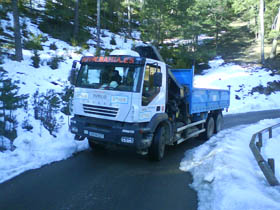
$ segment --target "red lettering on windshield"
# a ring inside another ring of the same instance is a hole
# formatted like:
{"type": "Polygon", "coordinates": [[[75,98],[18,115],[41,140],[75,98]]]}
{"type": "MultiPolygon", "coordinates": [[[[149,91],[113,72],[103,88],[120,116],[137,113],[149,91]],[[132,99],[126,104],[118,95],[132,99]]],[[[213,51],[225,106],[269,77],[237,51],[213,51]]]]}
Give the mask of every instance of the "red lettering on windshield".
{"type": "Polygon", "coordinates": [[[99,56],[101,57],[93,56],[86,56],[88,57],[83,57],[81,61],[82,62],[98,62],[102,63],[100,62],[109,63],[118,63],[133,64],[135,63],[135,59],[132,57],[111,57],[105,56],[107,57],[99,56]]]}

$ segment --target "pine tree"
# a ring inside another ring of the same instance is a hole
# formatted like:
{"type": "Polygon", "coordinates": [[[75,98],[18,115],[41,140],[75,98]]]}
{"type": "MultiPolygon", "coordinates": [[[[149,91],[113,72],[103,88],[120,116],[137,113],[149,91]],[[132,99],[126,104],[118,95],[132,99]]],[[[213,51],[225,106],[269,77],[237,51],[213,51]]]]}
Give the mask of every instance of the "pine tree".
{"type": "Polygon", "coordinates": [[[49,131],[51,135],[54,135],[55,131],[56,133],[61,126],[61,125],[57,119],[56,118],[56,114],[60,111],[60,107],[61,101],[58,94],[53,91],[55,90],[48,90],[46,94],[44,98],[45,98],[45,119],[49,119],[44,121],[44,127],[49,131]]]}
{"type": "Polygon", "coordinates": [[[32,66],[36,68],[39,68],[40,66],[40,57],[37,50],[34,50],[34,54],[31,58],[32,62],[32,66]]]}
{"type": "Polygon", "coordinates": [[[256,40],[258,39],[259,33],[258,26],[259,22],[258,17],[259,13],[258,12],[259,2],[255,0],[234,0],[232,6],[235,13],[236,14],[244,21],[248,23],[248,26],[252,31],[255,35],[256,40]]]}
{"type": "Polygon", "coordinates": [[[61,93],[62,104],[63,108],[62,106],[61,112],[65,114],[66,115],[70,115],[70,106],[71,100],[73,97],[73,92],[74,94],[73,87],[71,86],[66,86],[64,89],[62,95],[61,93]]]}
{"type": "Polygon", "coordinates": [[[146,0],[142,9],[141,14],[141,24],[140,28],[142,35],[143,40],[146,41],[152,41],[154,45],[158,46],[163,44],[163,41],[167,38],[170,31],[171,24],[168,24],[168,22],[171,10],[169,8],[170,4],[170,1],[164,0],[146,0]]]}
{"type": "Polygon", "coordinates": [[[30,120],[31,114],[29,113],[29,109],[28,102],[26,99],[24,102],[24,106],[23,108],[25,113],[28,113],[27,116],[24,117],[24,120],[21,125],[23,129],[27,130],[28,131],[32,130],[33,128],[34,127],[30,124],[30,120]]]}
{"type": "Polygon", "coordinates": [[[37,121],[38,120],[40,119],[39,115],[40,117],[40,105],[39,96],[39,92],[38,88],[34,94],[33,95],[33,99],[32,97],[33,101],[33,104],[32,102],[34,113],[34,117],[37,121]]]}
{"type": "Polygon", "coordinates": [[[43,94],[43,93],[40,94],[38,90],[34,93],[33,98],[34,114],[34,118],[40,120],[41,126],[42,126],[48,130],[51,135],[56,136],[55,134],[59,129],[62,125],[62,121],[61,120],[57,120],[57,116],[55,116],[59,113],[60,109],[61,101],[59,95],[53,90],[48,90],[47,93],[43,94]]]}
{"type": "Polygon", "coordinates": [[[19,87],[17,86],[18,82],[19,81],[13,82],[9,77],[8,79],[5,72],[0,72],[0,85],[1,83],[0,90],[0,117],[1,121],[0,126],[0,134],[6,137],[12,141],[17,137],[17,133],[16,130],[18,123],[15,115],[15,111],[20,108],[24,107],[25,102],[28,97],[29,97],[28,94],[20,95],[18,95],[19,87]]]}

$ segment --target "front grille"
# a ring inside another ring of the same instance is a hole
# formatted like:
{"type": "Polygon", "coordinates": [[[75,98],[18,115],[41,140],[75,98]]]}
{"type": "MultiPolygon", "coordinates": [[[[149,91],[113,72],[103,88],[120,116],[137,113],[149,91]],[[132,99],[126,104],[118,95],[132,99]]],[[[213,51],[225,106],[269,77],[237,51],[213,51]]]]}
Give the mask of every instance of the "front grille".
{"type": "Polygon", "coordinates": [[[85,113],[97,115],[112,117],[116,117],[118,112],[118,108],[110,107],[99,106],[93,105],[83,104],[83,108],[85,113]]]}

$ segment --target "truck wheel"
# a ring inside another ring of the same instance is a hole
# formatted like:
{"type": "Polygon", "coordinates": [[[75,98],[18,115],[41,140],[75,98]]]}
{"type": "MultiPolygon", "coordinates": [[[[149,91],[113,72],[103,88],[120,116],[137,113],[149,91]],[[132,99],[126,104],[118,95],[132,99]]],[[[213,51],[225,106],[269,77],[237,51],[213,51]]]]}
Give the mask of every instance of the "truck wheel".
{"type": "Polygon", "coordinates": [[[93,150],[100,150],[104,149],[104,146],[100,144],[95,143],[91,138],[88,138],[89,147],[93,150]]]}
{"type": "Polygon", "coordinates": [[[156,130],[155,135],[153,139],[151,147],[149,149],[149,157],[153,160],[159,161],[163,159],[165,150],[165,146],[166,140],[167,135],[166,126],[161,126],[156,130]]]}
{"type": "Polygon", "coordinates": [[[215,128],[215,125],[214,120],[212,116],[209,116],[207,120],[206,119],[205,128],[206,129],[205,132],[202,133],[201,137],[203,140],[207,140],[213,136],[215,128]]]}
{"type": "Polygon", "coordinates": [[[215,115],[214,119],[215,123],[215,127],[214,132],[217,133],[221,131],[223,127],[223,117],[222,113],[217,113],[219,114],[215,115]]]}

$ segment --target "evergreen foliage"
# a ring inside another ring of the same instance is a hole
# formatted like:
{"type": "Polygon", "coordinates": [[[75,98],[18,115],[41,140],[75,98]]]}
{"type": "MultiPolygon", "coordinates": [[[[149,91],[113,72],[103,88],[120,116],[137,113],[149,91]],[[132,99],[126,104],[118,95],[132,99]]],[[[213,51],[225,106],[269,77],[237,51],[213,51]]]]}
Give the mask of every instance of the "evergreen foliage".
{"type": "Polygon", "coordinates": [[[35,119],[40,120],[42,126],[43,126],[48,130],[50,134],[56,137],[56,135],[55,135],[63,124],[63,119],[62,115],[58,120],[56,115],[58,114],[60,110],[61,100],[58,93],[57,93],[53,90],[48,90],[45,94],[41,93],[37,90],[33,95],[34,116],[35,119]]]}
{"type": "MultiPolygon", "coordinates": [[[[258,38],[259,28],[259,1],[251,0],[234,0],[233,3],[233,8],[235,13],[241,17],[244,21],[248,22],[248,27],[255,33],[256,37],[257,38],[258,38]]],[[[274,37],[273,32],[272,26],[279,9],[280,5],[280,1],[276,0],[265,0],[265,26],[266,38],[270,39],[274,37]]]]}
{"type": "Polygon", "coordinates": [[[209,59],[215,55],[215,51],[218,47],[219,43],[219,37],[223,31],[227,31],[229,22],[232,20],[233,11],[231,5],[231,0],[220,1],[218,0],[198,0],[194,1],[188,0],[146,0],[140,13],[141,15],[141,20],[140,29],[142,33],[142,38],[146,41],[152,41],[153,44],[160,47],[163,53],[163,56],[170,64],[180,68],[189,66],[192,63],[206,62],[209,59]],[[212,43],[199,43],[199,35],[206,34],[215,38],[212,43]]]}
{"type": "Polygon", "coordinates": [[[58,49],[54,41],[53,43],[51,43],[49,48],[52,50],[57,50],[58,49]]]}
{"type": "Polygon", "coordinates": [[[47,63],[50,67],[50,68],[54,70],[57,69],[58,69],[59,65],[59,63],[63,61],[64,60],[63,57],[57,56],[55,56],[51,58],[47,63]]]}
{"type": "Polygon", "coordinates": [[[44,40],[45,42],[45,38],[43,38],[42,34],[36,35],[32,33],[31,32],[31,36],[29,40],[25,41],[24,42],[24,48],[30,50],[43,50],[42,43],[44,40]]]}
{"type": "Polygon", "coordinates": [[[21,29],[23,37],[27,39],[29,38],[29,34],[26,22],[25,23],[25,19],[21,26],[21,29]]]}
{"type": "Polygon", "coordinates": [[[112,45],[116,45],[117,44],[115,38],[114,34],[111,38],[110,43],[112,45]]]}
{"type": "Polygon", "coordinates": [[[17,137],[17,133],[16,129],[18,124],[15,113],[16,110],[20,108],[24,107],[25,102],[26,100],[29,96],[25,94],[26,95],[19,95],[18,93],[19,89],[18,85],[18,81],[14,82],[6,76],[6,72],[1,71],[0,74],[0,135],[4,136],[12,141],[17,137]]]}
{"type": "Polygon", "coordinates": [[[30,123],[29,119],[26,118],[26,120],[25,118],[22,124],[22,128],[28,131],[30,131],[34,128],[33,127],[30,123]]]}
{"type": "MultiPolygon", "coordinates": [[[[191,63],[205,62],[217,53],[222,40],[220,39],[224,33],[230,33],[230,23],[238,19],[248,22],[248,27],[254,34],[257,39],[259,32],[259,1],[251,0],[146,0],[107,0],[101,2],[101,28],[110,30],[111,32],[120,33],[127,38],[132,38],[131,34],[133,30],[141,30],[141,39],[150,42],[154,44],[163,51],[164,58],[179,67],[185,67],[191,63]],[[198,37],[203,34],[214,37],[213,41],[205,44],[201,44],[198,37]],[[182,54],[184,58],[180,57],[182,54]]],[[[43,32],[47,33],[56,38],[66,41],[74,46],[83,46],[91,36],[88,27],[96,27],[97,0],[58,0],[54,1],[50,0],[46,0],[45,10],[39,12],[33,9],[29,0],[21,0],[19,3],[19,11],[28,15],[38,16],[40,20],[39,27],[43,32]]],[[[279,32],[271,27],[273,24],[279,8],[280,4],[279,0],[265,0],[265,38],[269,41],[279,37],[279,32]]],[[[28,49],[42,49],[39,37],[32,37],[23,45],[28,49]]],[[[7,18],[6,13],[11,10],[10,1],[4,1],[2,4],[3,11],[0,11],[1,18],[7,18]]],[[[26,36],[26,24],[22,24],[23,32],[26,36]]],[[[115,40],[112,36],[110,43],[115,46],[115,40]]],[[[51,45],[51,49],[56,49],[56,45],[51,45]]],[[[53,67],[56,68],[55,61],[53,67]]],[[[8,28],[13,29],[10,25],[8,28]]]]}
{"type": "MultiPolygon", "coordinates": [[[[3,58],[4,60],[3,54],[2,45],[0,42],[0,64],[3,64],[3,58]]],[[[1,73],[1,68],[0,71],[1,73]]]]}
{"type": "Polygon", "coordinates": [[[61,111],[63,113],[66,115],[70,115],[71,114],[70,112],[71,100],[73,97],[74,91],[72,86],[66,86],[63,90],[63,91],[60,97],[61,97],[62,102],[62,106],[61,111]]]}
{"type": "Polygon", "coordinates": [[[2,28],[1,19],[0,22],[0,34],[2,35],[4,33],[4,29],[2,28]]]}
{"type": "MultiPolygon", "coordinates": [[[[163,52],[171,51],[166,54],[172,54],[172,61],[179,60],[175,65],[183,67],[194,61],[198,62],[205,62],[215,54],[219,47],[222,34],[229,32],[229,23],[241,17],[242,20],[248,22],[248,27],[258,36],[258,17],[259,5],[258,1],[250,0],[154,0],[107,0],[101,2],[101,28],[109,30],[116,33],[121,32],[125,37],[131,38],[131,30],[140,30],[142,40],[151,42],[160,48],[164,48],[163,52]],[[203,34],[214,37],[213,41],[203,46],[199,41],[199,36],[203,34]],[[185,52],[192,57],[186,60],[175,56],[185,52]],[[183,40],[179,45],[176,40],[183,40]],[[209,53],[206,52],[210,49],[209,53]],[[176,53],[181,50],[182,52],[176,53]]],[[[52,36],[66,41],[76,46],[81,46],[91,37],[87,27],[96,27],[97,0],[88,0],[78,1],[78,8],[75,0],[60,0],[54,1],[50,0],[46,0],[44,14],[40,14],[41,19],[39,28],[52,36]],[[78,22],[77,36],[74,35],[75,22],[78,22]],[[78,21],[75,18],[75,14],[78,14],[78,21]]],[[[273,39],[279,35],[275,31],[271,30],[271,26],[276,15],[280,4],[278,0],[266,0],[265,23],[267,39],[273,39]]],[[[23,8],[30,8],[30,1],[20,1],[20,8],[22,12],[33,11],[23,8]]],[[[113,37],[110,42],[113,46],[116,43],[113,37]]],[[[36,49],[32,41],[29,48],[36,49]]]]}
{"type": "Polygon", "coordinates": [[[36,51],[35,49],[34,54],[31,58],[32,62],[32,66],[36,68],[39,68],[40,66],[40,57],[37,50],[36,51]]]}
{"type": "MultiPolygon", "coordinates": [[[[23,129],[28,130],[26,131],[30,131],[34,128],[33,127],[30,123],[30,119],[31,115],[29,114],[26,116],[25,116],[24,120],[21,125],[23,129]]],[[[23,106],[25,113],[28,113],[29,109],[28,105],[28,101],[26,101],[28,100],[24,101],[24,108],[23,106]]]]}

